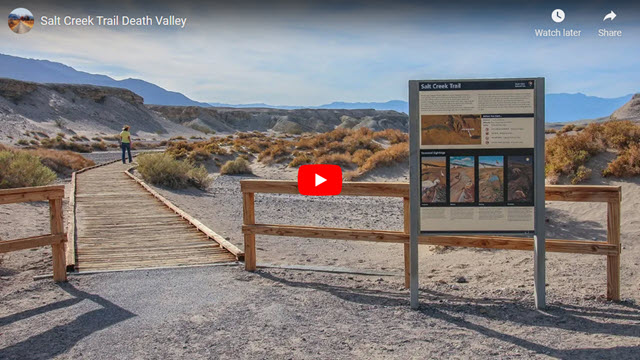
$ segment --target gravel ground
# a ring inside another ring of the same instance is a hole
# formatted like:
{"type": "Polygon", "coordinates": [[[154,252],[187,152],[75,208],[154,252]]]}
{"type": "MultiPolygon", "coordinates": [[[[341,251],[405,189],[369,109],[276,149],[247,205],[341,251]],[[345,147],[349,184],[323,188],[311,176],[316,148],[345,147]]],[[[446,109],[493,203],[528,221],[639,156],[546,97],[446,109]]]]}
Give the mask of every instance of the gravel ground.
{"type": "Polygon", "coordinates": [[[492,291],[475,284],[459,284],[456,290],[449,284],[432,283],[421,287],[422,308],[418,311],[408,309],[407,291],[400,289],[401,278],[269,269],[247,274],[238,266],[218,266],[173,270],[137,271],[72,277],[69,283],[58,286],[46,280],[38,282],[39,290],[14,296],[30,296],[31,305],[18,311],[9,305],[16,299],[12,296],[0,300],[0,359],[144,358],[149,359],[184,358],[195,359],[280,358],[331,359],[364,358],[523,358],[637,359],[640,331],[640,310],[633,303],[612,304],[597,299],[568,301],[551,293],[548,312],[534,311],[528,289],[492,291]]]}
{"type": "MultiPolygon", "coordinates": [[[[144,358],[149,359],[184,358],[306,358],[313,359],[364,358],[488,358],[638,359],[640,344],[640,255],[638,219],[634,217],[639,202],[638,182],[623,182],[622,255],[622,303],[606,302],[605,257],[567,254],[547,254],[548,311],[535,311],[533,304],[533,265],[531,252],[420,247],[421,310],[412,312],[408,305],[408,291],[403,289],[401,245],[258,236],[258,263],[336,267],[383,272],[391,275],[364,275],[264,268],[249,274],[238,265],[161,270],[151,270],[72,276],[68,284],[56,285],[49,280],[31,281],[30,276],[49,267],[46,250],[10,253],[0,265],[0,359],[144,358]],[[20,265],[22,253],[33,254],[31,267],[20,265]]],[[[400,199],[342,197],[328,198],[260,194],[256,196],[257,221],[264,222],[401,230],[402,224],[400,199]]],[[[216,231],[242,246],[240,177],[218,176],[209,190],[158,191],[216,231]]],[[[549,203],[549,237],[603,239],[605,206],[563,203],[549,203]]],[[[0,222],[0,238],[20,237],[33,219],[45,210],[22,203],[12,208],[0,207],[2,219],[11,217],[12,222],[0,222]],[[24,217],[14,221],[14,212],[24,217]]]]}

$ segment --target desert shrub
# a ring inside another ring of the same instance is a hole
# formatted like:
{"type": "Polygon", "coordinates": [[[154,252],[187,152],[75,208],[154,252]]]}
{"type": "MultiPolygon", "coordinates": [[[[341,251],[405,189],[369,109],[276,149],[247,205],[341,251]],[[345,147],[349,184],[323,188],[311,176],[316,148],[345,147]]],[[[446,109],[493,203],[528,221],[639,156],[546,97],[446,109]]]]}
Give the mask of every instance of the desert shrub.
{"type": "Polygon", "coordinates": [[[0,152],[0,169],[3,169],[0,173],[0,188],[9,188],[26,187],[47,185],[53,182],[56,178],[56,174],[50,169],[43,165],[38,157],[29,153],[22,151],[12,151],[4,150],[0,152]]]}
{"type": "Polygon", "coordinates": [[[360,149],[355,152],[354,152],[352,157],[352,161],[359,166],[363,166],[366,161],[374,153],[370,150],[366,149],[360,149]]]}
{"type": "Polygon", "coordinates": [[[584,125],[579,125],[575,127],[574,130],[574,131],[579,132],[585,129],[587,127],[584,125]]]}
{"type": "Polygon", "coordinates": [[[46,148],[62,150],[68,150],[83,153],[88,153],[92,152],[92,148],[88,145],[65,141],[62,137],[59,136],[53,139],[42,139],[41,145],[46,148]]]}
{"type": "Polygon", "coordinates": [[[160,146],[159,143],[151,142],[147,142],[133,141],[131,144],[131,149],[134,150],[154,149],[156,149],[160,146]]]}
{"type": "Polygon", "coordinates": [[[190,173],[194,168],[192,165],[185,161],[175,159],[168,154],[162,153],[148,153],[137,156],[138,165],[137,169],[145,181],[158,185],[165,186],[171,188],[183,188],[188,186],[190,182],[190,173]]]}
{"type": "Polygon", "coordinates": [[[575,172],[575,174],[571,180],[572,185],[573,184],[577,184],[591,177],[592,171],[592,170],[588,168],[581,164],[575,172]]]}
{"type": "Polygon", "coordinates": [[[409,142],[409,134],[397,129],[386,129],[384,130],[373,133],[373,138],[377,140],[384,139],[388,140],[391,144],[395,144],[403,142],[409,142]]]}
{"type": "Polygon", "coordinates": [[[603,172],[603,176],[630,177],[640,175],[640,145],[634,144],[627,149],[621,152],[616,159],[609,163],[607,168],[603,172]]]}
{"type": "Polygon", "coordinates": [[[120,139],[119,135],[110,135],[108,136],[103,136],[103,140],[108,141],[119,141],[120,139]]]}
{"type": "Polygon", "coordinates": [[[24,139],[21,139],[17,141],[17,145],[25,146],[29,145],[29,141],[24,139]]]}
{"type": "Polygon", "coordinates": [[[545,150],[545,173],[548,178],[554,175],[566,175],[570,177],[573,184],[583,180],[587,173],[584,164],[593,156],[605,150],[607,148],[597,133],[589,131],[583,131],[575,135],[561,134],[546,141],[545,150]]]}
{"type": "Polygon", "coordinates": [[[31,140],[30,139],[29,144],[32,145],[36,146],[40,144],[39,141],[38,141],[34,139],[35,140],[31,140]]]}
{"type": "Polygon", "coordinates": [[[91,166],[95,165],[95,163],[79,154],[71,151],[64,151],[40,148],[36,149],[26,150],[31,154],[39,157],[43,165],[44,165],[59,174],[67,175],[74,171],[76,171],[91,166]]]}
{"type": "Polygon", "coordinates": [[[399,144],[392,145],[386,149],[377,152],[370,156],[360,168],[361,173],[365,173],[372,170],[380,167],[393,165],[397,163],[405,162],[409,156],[409,143],[397,143],[399,144]]]}
{"type": "Polygon", "coordinates": [[[64,138],[66,137],[66,134],[62,132],[58,132],[56,135],[57,137],[64,138]]]}
{"type": "Polygon", "coordinates": [[[239,157],[234,160],[229,160],[222,166],[220,170],[221,174],[229,175],[240,174],[251,174],[252,172],[249,162],[243,158],[239,157]]]}
{"type": "Polygon", "coordinates": [[[267,148],[258,155],[258,161],[265,162],[263,163],[269,164],[286,160],[285,156],[286,157],[291,154],[291,147],[288,143],[281,140],[279,140],[267,148]]]}
{"type": "MultiPolygon", "coordinates": [[[[227,155],[228,151],[220,146],[221,145],[215,141],[217,140],[209,140],[211,141],[203,145],[203,146],[203,148],[211,154],[220,155],[227,155]]],[[[198,145],[198,146],[202,146],[202,145],[198,145]]]]}
{"type": "Polygon", "coordinates": [[[362,174],[359,171],[355,170],[348,170],[343,173],[343,179],[346,181],[350,181],[354,180],[359,176],[362,174]]]}
{"type": "Polygon", "coordinates": [[[186,158],[189,154],[193,150],[195,146],[193,143],[189,143],[184,141],[169,143],[167,150],[165,152],[174,158],[180,160],[186,158]]]}
{"type": "Polygon", "coordinates": [[[172,137],[168,140],[171,141],[181,140],[185,140],[187,139],[182,136],[174,136],[176,137],[172,137]]]}
{"type": "Polygon", "coordinates": [[[106,143],[102,141],[98,142],[94,142],[90,144],[92,150],[101,151],[106,151],[107,149],[108,148],[106,143]]]}
{"type": "Polygon", "coordinates": [[[270,146],[271,146],[271,142],[267,140],[263,140],[255,138],[241,137],[232,140],[232,149],[236,152],[248,152],[256,154],[260,153],[270,146]]]}
{"type": "MultiPolygon", "coordinates": [[[[628,148],[632,144],[637,144],[640,140],[640,125],[637,125],[630,121],[608,121],[600,125],[601,130],[600,131],[606,142],[610,147],[621,150],[628,148]]],[[[591,129],[596,129],[596,127],[592,125],[591,129]]]]}
{"type": "Polygon", "coordinates": [[[198,147],[190,151],[186,157],[188,161],[194,162],[201,162],[209,160],[211,157],[211,152],[206,149],[207,148],[202,147],[198,147]]]}
{"type": "Polygon", "coordinates": [[[555,129],[545,129],[545,134],[556,134],[557,132],[557,130],[555,129]]]}
{"type": "Polygon", "coordinates": [[[296,155],[295,155],[294,159],[290,162],[288,166],[291,167],[297,167],[302,165],[311,163],[313,160],[313,156],[309,154],[305,153],[300,153],[296,155]]]}
{"type": "Polygon", "coordinates": [[[343,166],[348,167],[354,165],[352,160],[352,156],[348,153],[341,154],[328,154],[317,157],[315,163],[320,164],[330,164],[343,166]]]}
{"type": "Polygon", "coordinates": [[[575,129],[575,125],[573,124],[568,124],[566,125],[565,125],[556,133],[561,134],[566,133],[574,130],[575,129]]]}
{"type": "Polygon", "coordinates": [[[91,140],[99,142],[101,142],[103,139],[99,137],[94,137],[92,138],[91,139],[91,140]]]}
{"type": "Polygon", "coordinates": [[[55,126],[62,129],[65,125],[65,121],[63,119],[57,118],[59,119],[55,119],[54,122],[55,126]]]}
{"type": "Polygon", "coordinates": [[[203,190],[209,187],[213,180],[209,175],[205,167],[203,165],[193,168],[188,172],[189,182],[196,187],[203,190]]]}

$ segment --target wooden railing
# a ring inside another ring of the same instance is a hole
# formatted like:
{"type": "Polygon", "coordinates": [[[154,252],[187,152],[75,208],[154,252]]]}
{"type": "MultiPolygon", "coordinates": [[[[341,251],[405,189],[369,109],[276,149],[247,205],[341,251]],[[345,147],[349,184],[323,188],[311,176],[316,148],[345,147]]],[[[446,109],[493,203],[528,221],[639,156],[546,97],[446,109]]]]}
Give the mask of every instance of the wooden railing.
{"type": "Polygon", "coordinates": [[[64,232],[62,201],[64,197],[64,186],[59,186],[48,186],[10,189],[0,190],[0,204],[5,204],[38,201],[48,201],[50,213],[50,234],[20,239],[0,241],[0,253],[5,253],[14,251],[52,245],[53,267],[53,277],[56,282],[67,281],[65,251],[65,244],[68,238],[64,232]]]}
{"type": "MultiPolygon", "coordinates": [[[[272,224],[256,224],[255,219],[254,201],[256,193],[299,194],[296,181],[262,180],[243,180],[240,185],[243,196],[243,228],[245,251],[245,270],[252,271],[256,269],[256,256],[255,235],[262,235],[366,241],[404,244],[405,287],[409,287],[409,183],[344,182],[341,195],[389,197],[401,197],[404,202],[404,232],[393,231],[362,229],[328,228],[324,227],[272,224]]],[[[607,256],[607,299],[620,300],[620,216],[621,188],[617,186],[572,186],[552,185],[546,187],[545,196],[547,201],[594,202],[604,202],[608,203],[607,224],[607,241],[595,241],[552,239],[546,239],[546,251],[553,252],[602,255],[607,256]]],[[[436,236],[419,236],[419,244],[515,250],[533,250],[534,244],[533,238],[506,236],[481,236],[440,235],[436,236]]]]}

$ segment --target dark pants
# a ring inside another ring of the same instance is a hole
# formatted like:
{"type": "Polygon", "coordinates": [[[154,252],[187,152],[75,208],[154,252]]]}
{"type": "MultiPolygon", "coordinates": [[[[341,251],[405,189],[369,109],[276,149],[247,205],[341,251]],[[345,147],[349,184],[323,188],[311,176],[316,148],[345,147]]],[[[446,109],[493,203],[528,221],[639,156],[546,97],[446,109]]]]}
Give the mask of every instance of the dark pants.
{"type": "Polygon", "coordinates": [[[122,162],[126,164],[125,153],[126,151],[128,154],[129,161],[131,164],[132,160],[131,149],[131,144],[129,143],[121,143],[122,155],[122,162]]]}

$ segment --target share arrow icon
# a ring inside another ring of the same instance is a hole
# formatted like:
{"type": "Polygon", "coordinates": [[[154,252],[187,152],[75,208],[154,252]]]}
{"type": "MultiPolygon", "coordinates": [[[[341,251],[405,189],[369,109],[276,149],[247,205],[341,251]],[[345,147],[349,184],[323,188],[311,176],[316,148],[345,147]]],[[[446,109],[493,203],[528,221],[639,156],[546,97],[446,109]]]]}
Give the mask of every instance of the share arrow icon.
{"type": "Polygon", "coordinates": [[[608,19],[612,21],[614,20],[617,15],[616,14],[614,11],[612,11],[606,15],[603,20],[604,21],[606,21],[608,19]]]}

